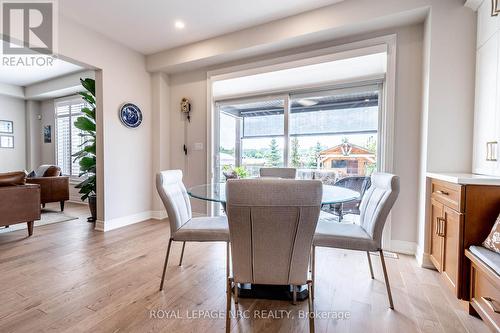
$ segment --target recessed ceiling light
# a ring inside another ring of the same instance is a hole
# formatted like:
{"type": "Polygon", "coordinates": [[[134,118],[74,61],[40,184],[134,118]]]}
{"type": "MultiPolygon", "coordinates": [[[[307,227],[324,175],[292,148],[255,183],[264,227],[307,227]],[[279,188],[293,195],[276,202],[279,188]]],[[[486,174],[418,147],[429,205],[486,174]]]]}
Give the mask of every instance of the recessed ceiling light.
{"type": "Polygon", "coordinates": [[[179,30],[184,28],[185,27],[185,23],[183,21],[179,20],[177,20],[174,25],[176,29],[180,29],[179,30]]]}

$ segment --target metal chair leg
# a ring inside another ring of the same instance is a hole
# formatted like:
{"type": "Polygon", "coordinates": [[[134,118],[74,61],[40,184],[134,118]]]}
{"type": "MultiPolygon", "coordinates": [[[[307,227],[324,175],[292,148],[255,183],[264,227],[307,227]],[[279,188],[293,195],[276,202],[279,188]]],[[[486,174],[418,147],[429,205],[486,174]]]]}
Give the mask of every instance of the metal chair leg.
{"type": "MultiPolygon", "coordinates": [[[[229,280],[230,276],[230,243],[228,242],[226,242],[226,276],[229,280]]],[[[226,292],[230,292],[231,289],[230,285],[226,291],[226,292]]]]}
{"type": "Polygon", "coordinates": [[[314,299],[314,290],[315,272],[315,250],[316,252],[315,248],[317,247],[313,246],[312,249],[312,260],[311,258],[312,266],[311,278],[313,282],[311,286],[311,292],[310,294],[313,299],[314,299]]]}
{"type": "Polygon", "coordinates": [[[292,285],[292,304],[295,305],[296,305],[297,301],[297,289],[295,285],[292,285]]]}
{"type": "MultiPolygon", "coordinates": [[[[314,310],[313,299],[312,297],[308,297],[309,315],[309,329],[310,333],[314,333],[315,332],[314,321],[314,310]]],[[[309,292],[311,295],[312,285],[312,281],[308,281],[308,286],[309,292]]]]}
{"type": "Polygon", "coordinates": [[[384,277],[387,290],[390,307],[392,309],[394,309],[393,301],[388,276],[383,253],[383,250],[379,250],[381,261],[383,269],[384,277]]]}
{"type": "Polygon", "coordinates": [[[166,273],[166,270],[168,262],[171,246],[173,240],[172,237],[169,241],[166,255],[164,264],[162,278],[159,291],[160,290],[161,292],[163,289],[164,282],[166,273]]]}
{"type": "Polygon", "coordinates": [[[373,270],[372,263],[370,255],[370,252],[368,251],[366,251],[370,270],[371,278],[374,279],[374,275],[373,270]]]}
{"type": "Polygon", "coordinates": [[[179,264],[179,266],[182,266],[183,257],[186,243],[184,240],[182,247],[180,259],[179,264]]]}
{"type": "Polygon", "coordinates": [[[238,304],[238,298],[239,294],[238,283],[234,283],[234,303],[237,304],[238,304]]]}
{"type": "Polygon", "coordinates": [[[231,286],[232,282],[230,278],[228,277],[227,276],[226,291],[226,317],[226,333],[229,333],[230,331],[230,326],[231,320],[230,316],[231,304],[231,286]]]}

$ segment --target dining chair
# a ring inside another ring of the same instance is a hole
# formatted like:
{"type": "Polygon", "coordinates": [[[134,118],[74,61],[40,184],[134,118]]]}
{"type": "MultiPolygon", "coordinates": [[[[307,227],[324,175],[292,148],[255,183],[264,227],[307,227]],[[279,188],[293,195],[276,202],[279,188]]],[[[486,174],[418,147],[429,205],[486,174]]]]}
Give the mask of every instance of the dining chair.
{"type": "MultiPolygon", "coordinates": [[[[320,211],[322,196],[322,182],[315,180],[266,179],[244,179],[242,180],[229,180],[226,184],[226,213],[228,217],[231,245],[232,277],[227,278],[227,313],[230,314],[232,293],[234,288],[234,302],[238,303],[238,283],[244,283],[274,285],[292,285],[293,303],[296,304],[296,286],[308,285],[308,289],[312,290],[312,281],[308,276],[308,266],[312,242],[320,211]]],[[[314,321],[313,316],[309,316],[310,331],[314,333],[314,321]]],[[[226,332],[230,331],[230,319],[229,314],[226,318],[226,332]]],[[[313,311],[313,299],[309,296],[309,312],[313,311]]]]}
{"type": "Polygon", "coordinates": [[[333,223],[326,221],[320,219],[315,233],[312,250],[312,276],[313,282],[315,275],[315,247],[321,247],[338,248],[352,250],[366,251],[370,270],[371,278],[374,279],[373,269],[370,256],[370,252],[379,251],[390,307],[394,309],[393,301],[384,257],[381,244],[383,229],[387,218],[399,194],[400,185],[398,176],[386,173],[374,173],[371,177],[371,186],[364,195],[360,207],[360,224],[353,224],[333,223]]]}
{"type": "Polygon", "coordinates": [[[297,173],[295,168],[260,168],[260,177],[269,177],[278,178],[291,179],[295,179],[296,177],[296,173],[297,173]]]}
{"type": "Polygon", "coordinates": [[[228,263],[229,253],[229,232],[226,216],[208,217],[192,217],[191,204],[185,187],[182,181],[182,170],[166,170],[158,173],[156,179],[156,187],[162,201],[167,211],[170,228],[170,235],[164,264],[162,278],[160,286],[160,292],[163,288],[172,242],[175,241],[182,242],[182,247],[179,265],[181,267],[183,258],[186,242],[226,242],[226,276],[229,276],[229,268],[228,263]]]}

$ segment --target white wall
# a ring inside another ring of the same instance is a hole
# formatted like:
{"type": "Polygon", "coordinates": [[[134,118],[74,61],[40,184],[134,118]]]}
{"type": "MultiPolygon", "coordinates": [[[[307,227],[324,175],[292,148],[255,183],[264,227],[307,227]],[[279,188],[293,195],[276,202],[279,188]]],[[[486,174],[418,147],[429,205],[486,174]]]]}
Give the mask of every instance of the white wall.
{"type": "Polygon", "coordinates": [[[126,224],[149,218],[152,210],[153,177],[152,156],[152,134],[151,85],[150,74],[146,72],[144,56],[83,27],[62,16],[59,19],[59,53],[65,57],[99,69],[96,74],[97,81],[98,109],[98,179],[103,179],[104,183],[98,186],[98,219],[97,228],[106,230],[126,224]],[[121,124],[118,117],[119,107],[126,102],[132,102],[138,105],[143,113],[143,123],[138,129],[128,129],[121,124]],[[101,201],[104,197],[104,207],[101,201]]]}
{"type": "Polygon", "coordinates": [[[26,169],[26,124],[25,103],[23,99],[0,95],[0,120],[8,120],[13,122],[14,149],[8,148],[0,148],[0,172],[21,171],[26,169]]]}

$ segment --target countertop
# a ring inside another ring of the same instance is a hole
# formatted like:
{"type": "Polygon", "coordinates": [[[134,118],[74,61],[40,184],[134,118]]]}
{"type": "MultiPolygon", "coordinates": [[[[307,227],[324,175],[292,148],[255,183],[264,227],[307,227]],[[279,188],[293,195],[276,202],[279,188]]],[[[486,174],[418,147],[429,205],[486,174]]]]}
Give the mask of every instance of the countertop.
{"type": "Polygon", "coordinates": [[[476,174],[466,173],[446,173],[442,172],[438,173],[428,172],[427,177],[436,179],[452,183],[466,185],[496,185],[500,186],[500,177],[480,175],[476,174]]]}

